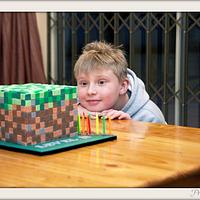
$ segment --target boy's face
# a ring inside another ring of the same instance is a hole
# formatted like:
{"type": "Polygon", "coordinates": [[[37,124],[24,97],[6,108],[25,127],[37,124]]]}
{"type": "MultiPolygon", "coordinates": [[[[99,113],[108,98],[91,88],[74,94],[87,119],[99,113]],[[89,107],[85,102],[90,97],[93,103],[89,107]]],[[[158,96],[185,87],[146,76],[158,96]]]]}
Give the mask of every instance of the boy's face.
{"type": "Polygon", "coordinates": [[[120,83],[120,82],[116,76],[111,70],[103,69],[99,69],[90,72],[86,74],[84,73],[80,73],[77,77],[78,91],[78,95],[80,103],[83,107],[92,112],[100,112],[104,110],[111,109],[118,109],[119,106],[121,101],[120,99],[122,95],[122,94],[126,93],[127,88],[124,88],[124,83],[120,83]]]}

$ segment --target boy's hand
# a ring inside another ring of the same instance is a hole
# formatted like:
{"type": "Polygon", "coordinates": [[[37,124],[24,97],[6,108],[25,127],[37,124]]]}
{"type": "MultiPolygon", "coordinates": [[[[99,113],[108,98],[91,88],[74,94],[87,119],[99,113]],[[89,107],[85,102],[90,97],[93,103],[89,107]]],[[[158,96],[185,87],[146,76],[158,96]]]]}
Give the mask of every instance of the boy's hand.
{"type": "MultiPolygon", "coordinates": [[[[80,116],[84,116],[84,114],[87,115],[91,114],[90,115],[91,119],[95,119],[96,117],[96,112],[91,112],[86,109],[80,105],[78,105],[78,114],[79,112],[80,116]]],[[[98,116],[101,116],[100,112],[99,114],[98,112],[98,116]]]]}
{"type": "MultiPolygon", "coordinates": [[[[100,113],[99,111],[98,114],[99,117],[104,116],[107,118],[111,117],[109,118],[112,119],[131,119],[131,118],[129,114],[122,111],[115,110],[112,109],[106,110],[100,113]]],[[[95,119],[96,117],[96,112],[91,112],[84,108],[80,105],[78,105],[78,112],[80,115],[81,116],[90,114],[91,119],[95,119]]]]}
{"type": "Polygon", "coordinates": [[[101,113],[101,115],[103,115],[107,118],[111,117],[109,118],[111,119],[131,119],[131,118],[129,114],[122,111],[115,110],[111,109],[108,109],[110,110],[106,110],[101,113]]]}

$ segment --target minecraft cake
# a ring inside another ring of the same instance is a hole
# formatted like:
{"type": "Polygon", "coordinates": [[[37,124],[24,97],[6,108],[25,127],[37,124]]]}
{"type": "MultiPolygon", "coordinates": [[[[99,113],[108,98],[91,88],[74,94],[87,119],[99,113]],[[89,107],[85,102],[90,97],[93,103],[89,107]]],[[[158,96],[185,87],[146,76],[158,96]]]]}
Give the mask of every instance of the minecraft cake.
{"type": "Polygon", "coordinates": [[[26,84],[0,85],[0,140],[3,141],[15,143],[23,145],[30,145],[42,143],[60,138],[69,137],[74,135],[77,131],[77,96],[76,87],[74,86],[39,84],[30,83],[26,84]]]}

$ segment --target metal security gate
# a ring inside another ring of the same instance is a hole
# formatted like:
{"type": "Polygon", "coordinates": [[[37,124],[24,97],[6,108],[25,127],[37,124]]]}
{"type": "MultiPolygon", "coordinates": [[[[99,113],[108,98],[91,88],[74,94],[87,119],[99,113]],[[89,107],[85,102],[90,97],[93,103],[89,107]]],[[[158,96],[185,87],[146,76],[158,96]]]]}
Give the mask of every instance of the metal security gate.
{"type": "Polygon", "coordinates": [[[197,127],[200,127],[200,13],[150,13],[146,12],[142,13],[130,13],[126,12],[120,13],[93,13],[48,13],[48,79],[49,83],[66,84],[75,85],[76,83],[73,74],[73,67],[84,45],[89,42],[97,40],[103,40],[118,45],[122,44],[127,55],[127,59],[129,63],[129,68],[133,69],[138,76],[144,81],[147,90],[151,98],[161,109],[165,116],[166,120],[169,124],[173,124],[197,127]]]}

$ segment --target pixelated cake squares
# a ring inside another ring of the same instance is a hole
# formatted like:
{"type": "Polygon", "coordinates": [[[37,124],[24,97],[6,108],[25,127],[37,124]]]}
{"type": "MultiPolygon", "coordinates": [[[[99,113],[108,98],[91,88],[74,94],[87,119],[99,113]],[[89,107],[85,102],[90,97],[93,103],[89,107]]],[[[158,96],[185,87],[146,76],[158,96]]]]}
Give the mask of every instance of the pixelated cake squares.
{"type": "Polygon", "coordinates": [[[17,143],[23,145],[31,145],[45,142],[64,137],[69,137],[73,135],[77,132],[77,94],[75,86],[57,85],[44,84],[34,83],[30,83],[26,84],[0,85],[0,140],[8,142],[17,143]]]}

